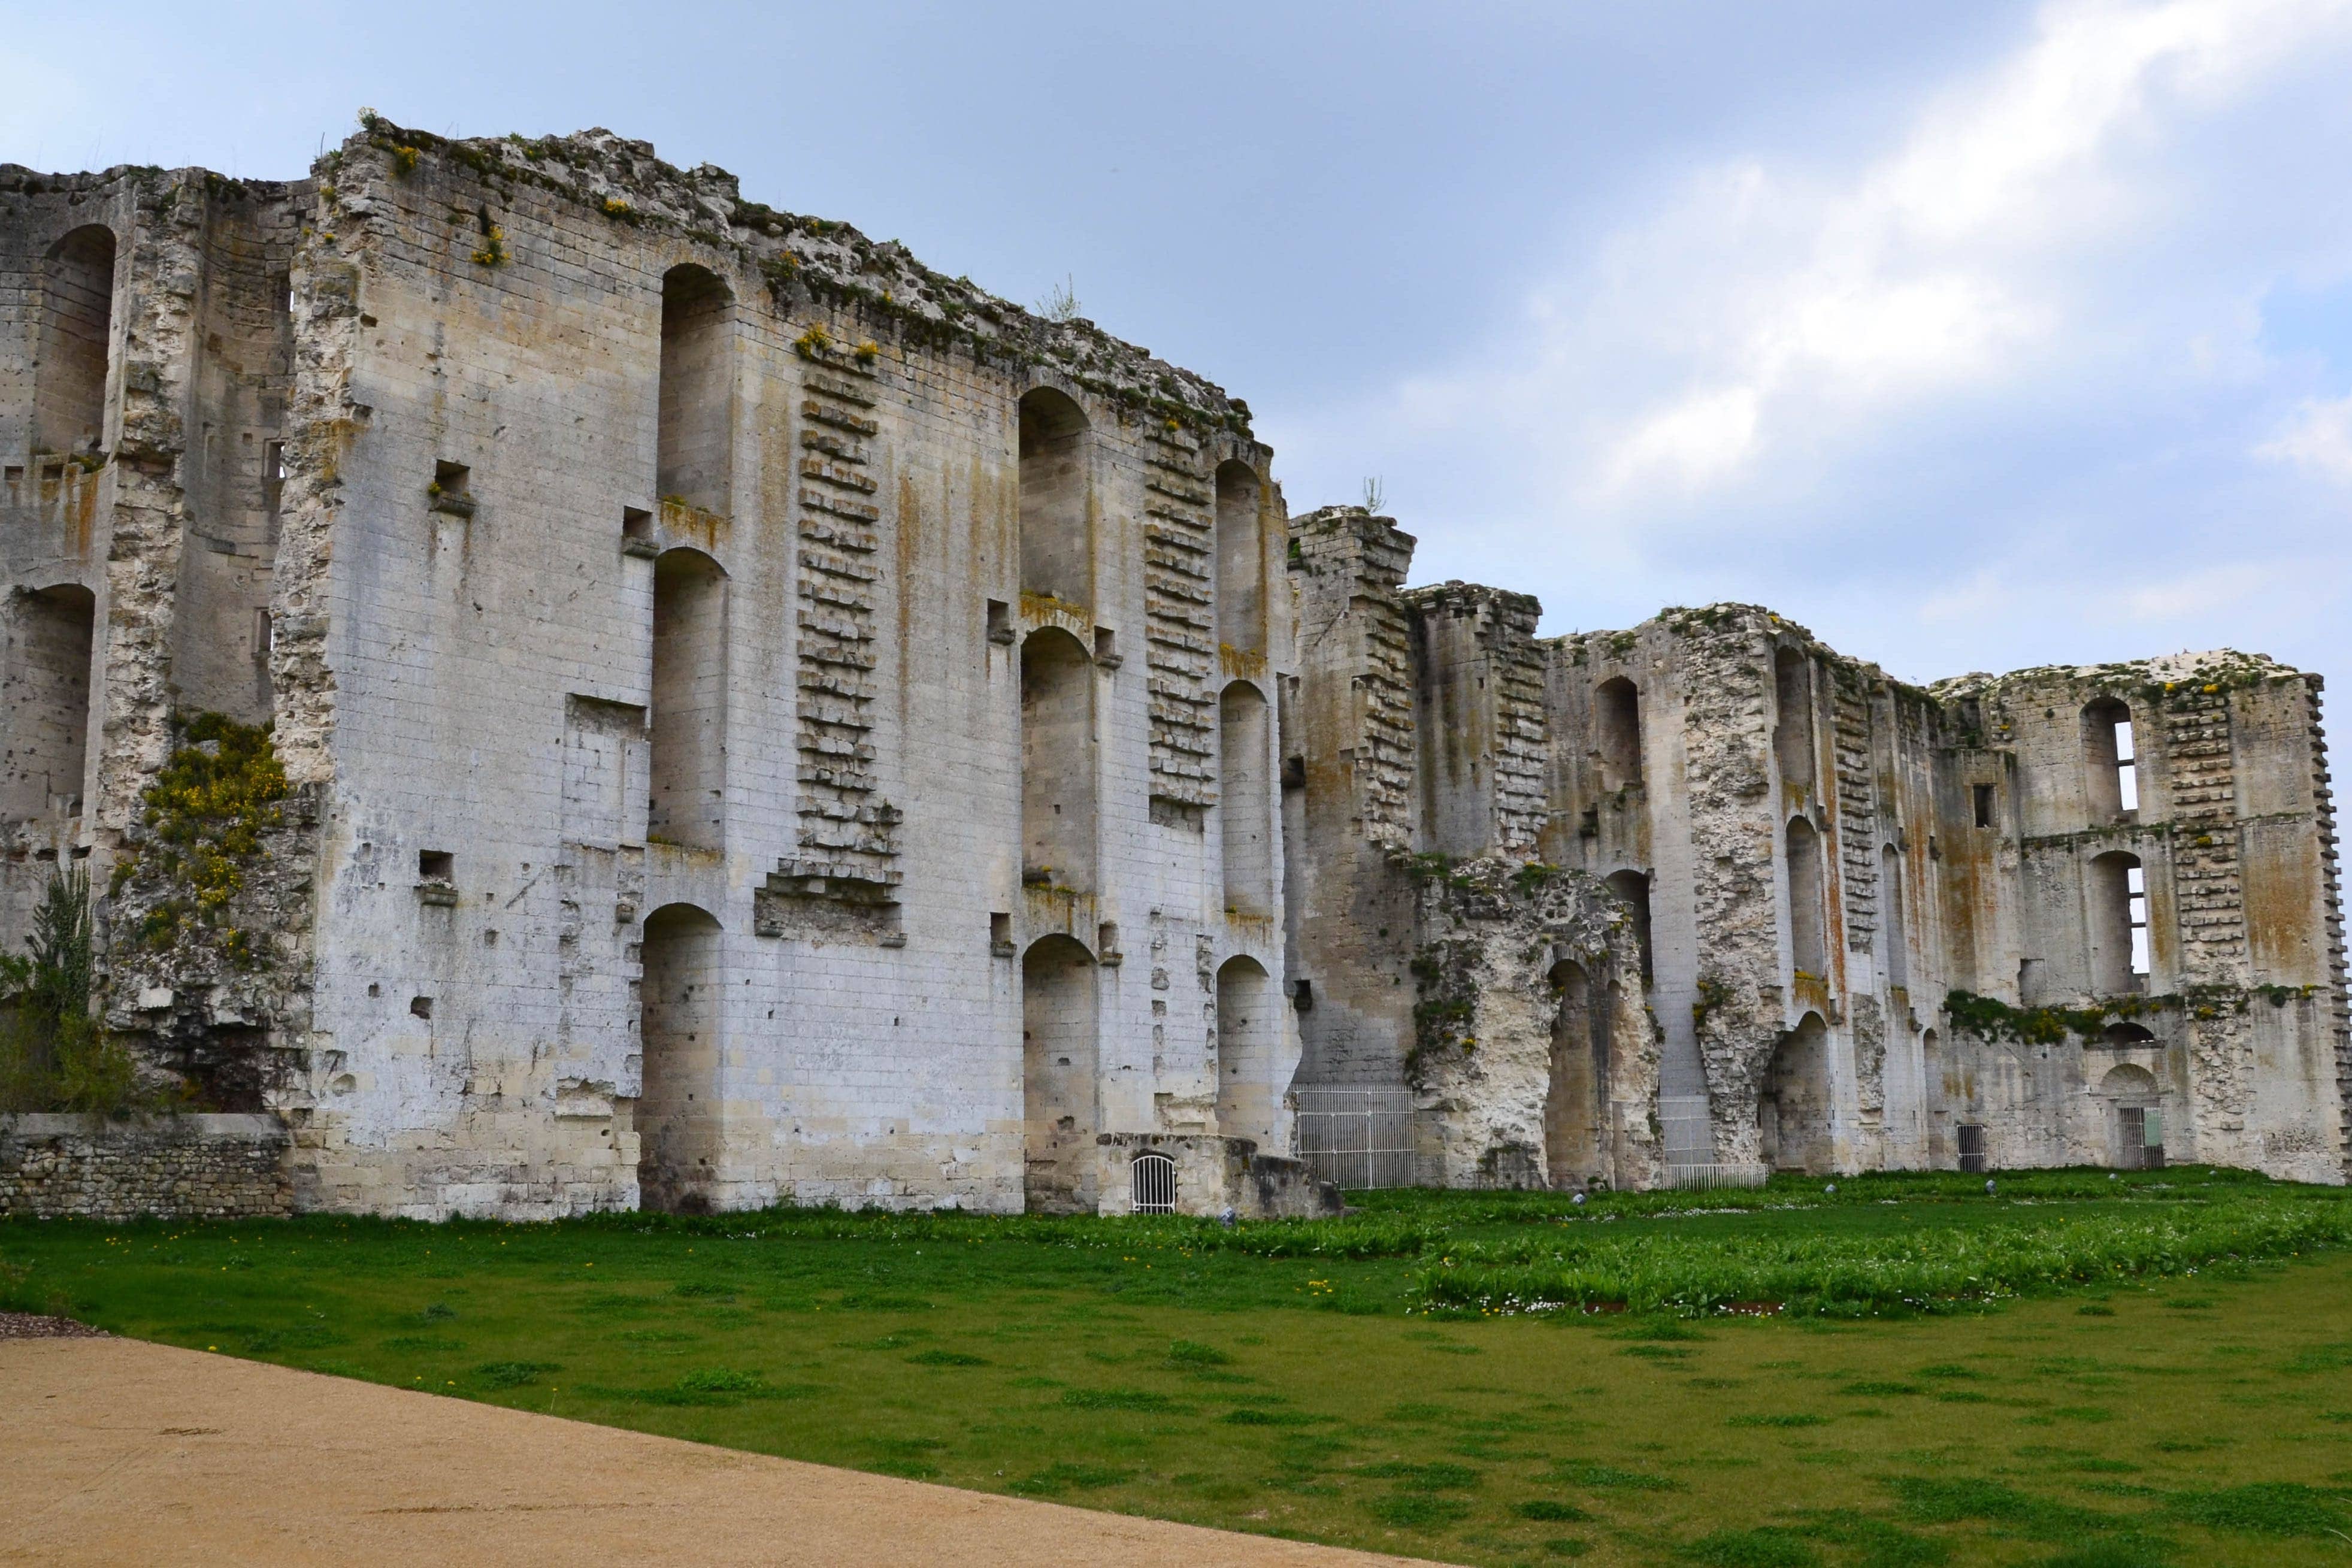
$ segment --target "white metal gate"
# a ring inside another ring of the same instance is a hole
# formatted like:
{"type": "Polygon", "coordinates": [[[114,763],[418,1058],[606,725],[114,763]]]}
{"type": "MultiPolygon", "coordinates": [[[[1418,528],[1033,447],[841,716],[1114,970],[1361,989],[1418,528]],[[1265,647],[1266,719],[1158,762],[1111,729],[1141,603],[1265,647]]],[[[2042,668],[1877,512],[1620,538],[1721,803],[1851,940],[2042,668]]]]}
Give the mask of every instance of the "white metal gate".
{"type": "Polygon", "coordinates": [[[1410,1093],[1402,1089],[1295,1086],[1298,1152],[1320,1179],[1345,1188],[1367,1189],[1412,1185],[1415,1174],[1410,1093]]]}
{"type": "Polygon", "coordinates": [[[1131,1209],[1139,1214],[1171,1214],[1175,1212],[1177,1182],[1175,1163],[1163,1153],[1145,1152],[1135,1157],[1130,1165],[1131,1209]]]}

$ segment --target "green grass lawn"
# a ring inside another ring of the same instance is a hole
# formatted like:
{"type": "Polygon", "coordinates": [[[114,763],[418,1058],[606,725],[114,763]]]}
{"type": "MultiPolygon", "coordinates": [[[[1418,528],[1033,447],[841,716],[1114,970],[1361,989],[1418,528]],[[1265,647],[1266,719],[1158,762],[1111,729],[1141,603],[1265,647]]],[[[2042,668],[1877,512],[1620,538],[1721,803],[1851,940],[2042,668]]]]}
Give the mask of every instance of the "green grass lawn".
{"type": "Polygon", "coordinates": [[[2187,1169],[2116,1181],[2093,1172],[1979,1178],[1880,1177],[1730,1194],[1622,1194],[1575,1207],[1553,1194],[1368,1193],[1347,1220],[1221,1228],[1189,1221],[1007,1220],[777,1211],[685,1222],[627,1215],[545,1226],[412,1225],[328,1218],[213,1226],[0,1224],[0,1306],[68,1311],[122,1333],[737,1447],[1143,1514],[1472,1563],[1787,1565],[2352,1563],[2352,1194],[2187,1169]]]}

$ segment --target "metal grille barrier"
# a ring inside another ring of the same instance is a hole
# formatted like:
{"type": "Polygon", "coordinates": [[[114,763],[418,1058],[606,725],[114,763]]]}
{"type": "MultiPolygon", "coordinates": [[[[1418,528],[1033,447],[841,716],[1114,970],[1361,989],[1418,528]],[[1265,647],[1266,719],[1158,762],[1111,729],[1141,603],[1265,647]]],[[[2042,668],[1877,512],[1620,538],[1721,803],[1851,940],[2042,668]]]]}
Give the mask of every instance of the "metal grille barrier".
{"type": "Polygon", "coordinates": [[[1415,1163],[1410,1093],[1401,1089],[1316,1087],[1295,1087],[1299,1155],[1321,1179],[1345,1188],[1367,1189],[1412,1185],[1415,1163]]]}
{"type": "Polygon", "coordinates": [[[1176,1211],[1177,1174],[1174,1161],[1163,1154],[1147,1152],[1139,1155],[1132,1161],[1130,1170],[1131,1209],[1137,1214],[1171,1214],[1176,1211]]]}
{"type": "Polygon", "coordinates": [[[1677,1189],[1737,1188],[1759,1188],[1767,1184],[1769,1173],[1765,1166],[1713,1163],[1702,1163],[1668,1164],[1664,1171],[1664,1185],[1677,1189]]]}

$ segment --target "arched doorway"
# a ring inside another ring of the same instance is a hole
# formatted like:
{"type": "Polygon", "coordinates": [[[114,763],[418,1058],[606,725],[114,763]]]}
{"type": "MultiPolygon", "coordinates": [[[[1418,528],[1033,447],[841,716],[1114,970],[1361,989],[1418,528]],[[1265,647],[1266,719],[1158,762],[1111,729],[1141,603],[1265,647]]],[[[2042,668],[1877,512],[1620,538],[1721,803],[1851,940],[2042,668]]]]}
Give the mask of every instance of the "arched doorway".
{"type": "Polygon", "coordinates": [[[1265,606],[1263,539],[1258,477],[1248,466],[1234,459],[1220,466],[1215,476],[1215,586],[1217,635],[1221,645],[1242,654],[1260,652],[1265,645],[1265,606]]]}
{"type": "Polygon", "coordinates": [[[1611,1152],[1608,1123],[1612,1012],[1615,998],[1614,985],[1595,985],[1581,964],[1564,960],[1555,963],[1547,977],[1556,1001],[1552,1020],[1545,1118],[1547,1175],[1553,1189],[1580,1188],[1594,1178],[1608,1176],[1611,1152]]]}
{"type": "Polygon", "coordinates": [[[2110,1165],[2120,1170],[2158,1169],[2165,1164],[2161,1089],[2151,1071],[2137,1065],[2123,1064],[2110,1068],[2103,1077],[2095,1091],[2104,1107],[2104,1131],[2108,1142],[2110,1165]]]}
{"type": "Polygon", "coordinates": [[[1095,1142],[1097,1127],[1096,963],[1092,955],[1077,940],[1058,934],[1043,937],[1029,949],[1023,962],[1024,1078],[1025,1142],[1024,1207],[1033,1214],[1092,1213],[1097,1206],[1095,1142]]]}
{"type": "Polygon", "coordinates": [[[646,920],[639,1005],[642,1086],[635,1110],[641,1208],[682,1213],[708,1212],[714,1203],[721,1152],[720,1052],[720,926],[709,913],[689,904],[670,904],[653,911],[646,920]]]}
{"type": "Polygon", "coordinates": [[[1255,1139],[1263,1149],[1271,1149],[1275,1105],[1274,1062],[1278,1017],[1273,1005],[1269,976],[1255,959],[1236,955],[1218,970],[1216,996],[1218,1107],[1218,1130],[1223,1135],[1255,1139]]]}
{"type": "Polygon", "coordinates": [[[83,792],[90,710],[89,689],[95,632],[94,595],[77,584],[11,595],[5,600],[10,656],[5,676],[0,676],[0,819],[34,819],[47,816],[60,802],[70,816],[83,792]]]}
{"type": "Polygon", "coordinates": [[[1758,1090],[1758,1121],[1762,1161],[1769,1169],[1827,1173],[1833,1170],[1834,1150],[1832,1135],[1827,1030],[1820,1014],[1808,1012],[1795,1029],[1780,1037],[1758,1090]]]}
{"type": "Polygon", "coordinates": [[[1018,471],[1022,594],[1048,597],[1080,609],[1093,602],[1088,422],[1075,400],[1055,389],[1037,387],[1022,397],[1018,416],[1018,471]]]}
{"type": "Polygon", "coordinates": [[[708,269],[690,263],[672,268],[664,277],[657,439],[656,494],[709,511],[727,512],[731,474],[732,396],[734,385],[731,295],[725,283],[708,269]]]}
{"type": "Polygon", "coordinates": [[[1273,913],[1273,804],[1269,764],[1270,741],[1267,703],[1254,684],[1237,680],[1227,686],[1220,700],[1220,823],[1225,908],[1243,916],[1265,917],[1273,913]]]}
{"type": "Polygon", "coordinates": [[[726,574],[710,556],[690,548],[666,551],[656,561],[650,726],[650,815],[646,831],[652,841],[701,848],[723,847],[724,735],[727,680],[726,574]]]}
{"type": "Polygon", "coordinates": [[[48,251],[42,269],[34,396],[34,447],[38,451],[84,454],[100,449],[104,443],[117,243],[110,228],[90,224],[68,233],[48,251]]]}

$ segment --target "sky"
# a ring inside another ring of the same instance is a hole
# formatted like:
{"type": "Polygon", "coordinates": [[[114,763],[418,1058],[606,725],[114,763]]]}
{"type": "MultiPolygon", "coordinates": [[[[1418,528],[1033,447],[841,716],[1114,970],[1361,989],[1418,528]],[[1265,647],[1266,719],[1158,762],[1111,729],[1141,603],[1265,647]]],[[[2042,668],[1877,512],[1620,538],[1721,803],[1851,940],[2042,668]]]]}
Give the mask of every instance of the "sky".
{"type": "Polygon", "coordinates": [[[0,160],[61,171],[133,162],[287,178],[349,132],[361,107],[446,134],[545,133],[603,126],[737,173],[747,197],[903,240],[930,265],[1027,303],[1067,282],[1087,317],[1247,398],[1294,512],[1380,492],[1418,546],[1413,581],[1469,578],[1537,594],[1548,633],[1628,626],[1670,604],[1763,602],[1905,679],[2230,646],[2352,678],[2352,0],[2123,0],[1570,4],[809,5],[0,5],[0,160]]]}

